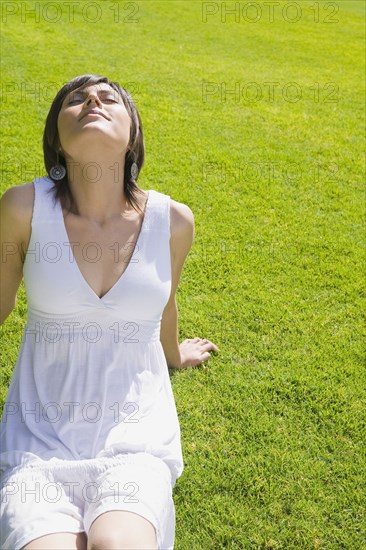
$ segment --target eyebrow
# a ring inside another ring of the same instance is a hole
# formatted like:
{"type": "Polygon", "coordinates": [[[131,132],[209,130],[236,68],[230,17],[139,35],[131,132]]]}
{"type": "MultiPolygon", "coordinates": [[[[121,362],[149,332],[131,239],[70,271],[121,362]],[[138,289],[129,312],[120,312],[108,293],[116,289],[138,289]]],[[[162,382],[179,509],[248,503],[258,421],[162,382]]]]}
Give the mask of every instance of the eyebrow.
{"type": "MultiPolygon", "coordinates": [[[[111,88],[103,88],[99,90],[97,90],[97,94],[99,95],[112,94],[118,98],[122,99],[119,93],[113,89],[111,88]]],[[[90,88],[88,87],[81,89],[76,89],[68,93],[68,94],[65,99],[67,99],[78,94],[86,96],[87,94],[87,90],[90,88]]]]}

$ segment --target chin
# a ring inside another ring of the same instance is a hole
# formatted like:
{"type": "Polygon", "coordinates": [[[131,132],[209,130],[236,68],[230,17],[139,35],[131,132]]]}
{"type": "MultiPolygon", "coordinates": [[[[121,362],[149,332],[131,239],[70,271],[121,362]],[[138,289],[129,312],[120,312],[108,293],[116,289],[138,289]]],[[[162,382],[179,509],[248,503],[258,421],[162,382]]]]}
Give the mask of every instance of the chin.
{"type": "Polygon", "coordinates": [[[113,136],[99,128],[93,128],[89,127],[88,131],[84,132],[63,148],[67,155],[72,159],[84,156],[91,157],[89,156],[95,155],[95,159],[101,156],[103,152],[107,153],[109,158],[114,153],[117,159],[121,154],[125,154],[129,142],[120,138],[122,137],[113,136]]]}

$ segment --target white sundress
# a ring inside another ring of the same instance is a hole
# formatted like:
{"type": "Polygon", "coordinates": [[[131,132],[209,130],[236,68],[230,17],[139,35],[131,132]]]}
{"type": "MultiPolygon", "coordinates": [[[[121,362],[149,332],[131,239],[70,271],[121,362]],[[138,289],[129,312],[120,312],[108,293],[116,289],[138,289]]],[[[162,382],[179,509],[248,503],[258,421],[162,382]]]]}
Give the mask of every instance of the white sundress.
{"type": "MultiPolygon", "coordinates": [[[[161,459],[170,469],[172,488],[183,471],[183,463],[179,423],[166,360],[160,339],[160,325],[163,311],[170,295],[171,286],[170,233],[170,196],[149,189],[142,226],[130,262],[121,277],[103,297],[99,298],[83,277],[74,258],[66,229],[60,201],[55,203],[51,189],[55,184],[49,177],[34,179],[35,195],[31,236],[24,264],[24,277],[28,306],[27,321],[2,416],[0,438],[0,471],[7,480],[11,473],[35,461],[56,458],[71,461],[94,459],[122,453],[147,453],[161,459]]],[[[94,262],[101,252],[96,244],[89,243],[84,252],[94,262]]],[[[170,522],[176,521],[172,510],[170,522]]]]}

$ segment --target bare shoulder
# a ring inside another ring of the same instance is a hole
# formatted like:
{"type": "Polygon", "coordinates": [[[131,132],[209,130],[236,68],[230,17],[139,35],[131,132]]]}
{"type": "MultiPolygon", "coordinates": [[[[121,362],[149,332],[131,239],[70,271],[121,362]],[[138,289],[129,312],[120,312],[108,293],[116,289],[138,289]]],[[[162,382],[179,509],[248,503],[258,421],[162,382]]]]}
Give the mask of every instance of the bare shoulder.
{"type": "Polygon", "coordinates": [[[193,243],[195,230],[194,217],[192,210],[185,204],[171,199],[170,202],[170,216],[171,244],[173,255],[182,255],[184,258],[188,253],[193,243]]]}
{"type": "Polygon", "coordinates": [[[23,214],[25,210],[30,209],[32,212],[34,200],[34,188],[33,183],[27,183],[22,185],[10,187],[4,193],[1,198],[1,202],[3,206],[7,209],[14,210],[15,212],[21,210],[23,214]]]}
{"type": "Polygon", "coordinates": [[[31,224],[34,200],[34,188],[33,183],[27,183],[25,184],[8,188],[1,197],[0,202],[2,224],[7,227],[5,228],[11,231],[14,237],[18,237],[19,241],[28,242],[30,235],[31,224]]]}
{"type": "Polygon", "coordinates": [[[170,210],[171,230],[172,236],[175,234],[190,233],[194,232],[194,216],[192,211],[189,206],[171,199],[170,202],[170,210]]]}

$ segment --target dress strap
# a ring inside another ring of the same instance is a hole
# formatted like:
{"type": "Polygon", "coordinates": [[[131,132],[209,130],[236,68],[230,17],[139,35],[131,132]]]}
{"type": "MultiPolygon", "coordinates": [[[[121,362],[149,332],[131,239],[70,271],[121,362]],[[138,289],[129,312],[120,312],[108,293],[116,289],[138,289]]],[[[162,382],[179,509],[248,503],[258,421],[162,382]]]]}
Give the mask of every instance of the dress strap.
{"type": "Polygon", "coordinates": [[[55,202],[53,188],[54,190],[54,182],[48,177],[41,177],[33,180],[34,190],[35,191],[32,221],[32,226],[36,223],[48,222],[54,222],[58,221],[57,212],[57,202],[55,202]]]}
{"type": "Polygon", "coordinates": [[[149,190],[150,198],[150,207],[149,216],[146,222],[146,229],[165,233],[170,236],[170,196],[159,192],[155,190],[149,190]]]}

